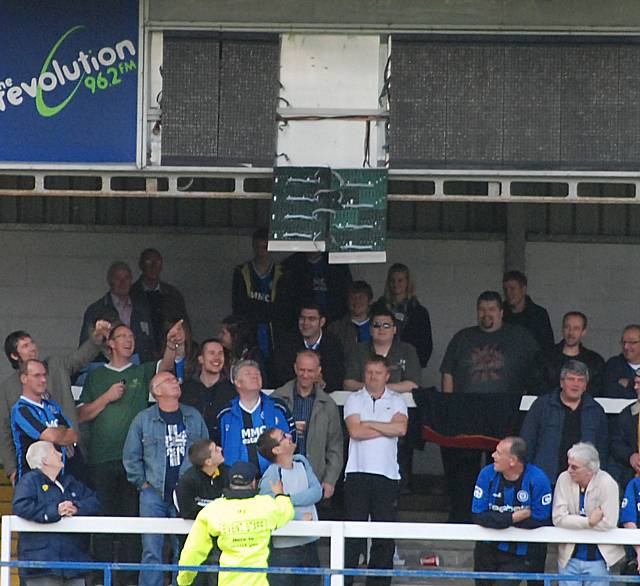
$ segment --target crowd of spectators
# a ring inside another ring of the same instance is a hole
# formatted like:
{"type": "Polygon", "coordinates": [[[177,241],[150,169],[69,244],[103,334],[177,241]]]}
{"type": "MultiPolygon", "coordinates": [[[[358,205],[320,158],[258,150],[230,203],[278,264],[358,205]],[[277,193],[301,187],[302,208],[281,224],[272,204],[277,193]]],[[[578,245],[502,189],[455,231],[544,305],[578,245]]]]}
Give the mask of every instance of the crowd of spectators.
{"type": "MultiPolygon", "coordinates": [[[[410,418],[402,393],[421,392],[421,372],[431,357],[433,345],[429,312],[419,301],[409,267],[401,263],[390,266],[383,294],[376,301],[370,284],[353,280],[347,265],[330,265],[323,253],[297,253],[278,264],[267,251],[267,231],[253,233],[253,258],[233,270],[232,314],[224,319],[218,336],[196,343],[184,299],[177,288],[161,280],[162,256],[155,248],[141,252],[137,282],[128,264],[116,261],[107,270],[108,291],[85,310],[77,351],[42,361],[34,338],[24,330],[10,333],[5,340],[5,353],[16,372],[0,384],[0,454],[6,475],[16,484],[16,512],[27,511],[25,502],[37,488],[33,474],[45,474],[64,496],[66,478],[81,485],[87,505],[70,507],[59,497],[59,514],[42,522],[99,509],[104,516],[193,517],[227,488],[228,467],[243,461],[255,468],[255,494],[290,494],[297,519],[339,515],[347,520],[396,520],[398,495],[411,490],[413,446],[406,438],[410,418]],[[342,416],[330,393],[342,389],[351,391],[342,416]],[[71,393],[72,380],[83,387],[77,403],[71,393]],[[344,509],[329,505],[337,492],[343,497],[344,509]]],[[[502,440],[491,456],[475,446],[441,448],[451,507],[450,522],[475,522],[492,527],[532,527],[551,522],[564,527],[617,526],[617,480],[625,494],[623,512],[640,493],[635,477],[640,473],[639,400],[609,420],[595,397],[636,399],[640,394],[640,325],[629,325],[622,331],[622,353],[607,360],[583,345],[589,320],[581,311],[567,311],[562,322],[562,340],[556,344],[547,311],[531,299],[525,274],[512,270],[503,276],[503,294],[488,289],[477,300],[477,323],[456,333],[448,344],[440,368],[442,393],[465,394],[476,407],[488,395],[539,395],[515,435],[502,440]],[[575,483],[588,496],[574,503],[575,483]]],[[[136,537],[101,534],[93,537],[93,555],[98,561],[162,562],[163,536],[136,537]]],[[[477,544],[476,566],[480,569],[544,569],[545,551],[525,544],[477,544]]],[[[272,556],[280,565],[316,565],[317,552],[314,540],[274,540],[272,556]]],[[[561,550],[560,569],[579,572],[596,561],[608,568],[619,551],[568,546],[561,550]]],[[[371,568],[391,568],[394,541],[381,539],[372,542],[371,568]]],[[[162,573],[120,573],[119,584],[162,585],[162,573]]],[[[346,561],[354,566],[363,548],[355,541],[347,547],[346,561]]],[[[187,580],[211,581],[211,576],[188,575],[187,580]]],[[[387,585],[391,579],[377,578],[366,583],[387,585]]],[[[622,515],[626,525],[638,522],[632,515],[622,515]]],[[[181,545],[172,539],[174,562],[181,545]]],[[[208,560],[220,560],[220,551],[213,550],[208,560]]]]}

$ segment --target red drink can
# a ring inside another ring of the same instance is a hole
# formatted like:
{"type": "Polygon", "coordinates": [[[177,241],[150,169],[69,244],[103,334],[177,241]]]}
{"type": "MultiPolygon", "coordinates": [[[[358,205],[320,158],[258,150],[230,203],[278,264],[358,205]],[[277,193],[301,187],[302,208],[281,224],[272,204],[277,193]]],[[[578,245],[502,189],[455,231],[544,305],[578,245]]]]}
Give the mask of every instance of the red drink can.
{"type": "Polygon", "coordinates": [[[438,555],[434,553],[430,553],[425,555],[420,558],[420,565],[430,567],[438,567],[440,564],[440,560],[438,555]]]}

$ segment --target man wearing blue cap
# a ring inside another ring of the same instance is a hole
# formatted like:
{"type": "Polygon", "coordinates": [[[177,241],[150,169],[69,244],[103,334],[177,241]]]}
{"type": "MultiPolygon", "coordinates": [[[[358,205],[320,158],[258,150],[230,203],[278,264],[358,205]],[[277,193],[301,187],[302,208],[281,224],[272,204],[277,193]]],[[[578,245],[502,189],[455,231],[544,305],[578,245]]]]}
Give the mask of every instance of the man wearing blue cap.
{"type": "MultiPolygon", "coordinates": [[[[256,466],[250,462],[238,461],[231,468],[229,474],[229,489],[225,490],[222,497],[207,505],[197,517],[188,536],[179,561],[180,565],[200,565],[207,559],[215,537],[221,553],[220,566],[263,568],[268,567],[269,547],[271,532],[287,524],[294,516],[294,508],[288,495],[284,495],[281,481],[270,484],[274,497],[258,494],[256,480],[258,471],[256,466]]],[[[254,572],[220,572],[218,582],[220,586],[268,586],[267,574],[254,572]]],[[[190,586],[197,574],[195,571],[180,571],[177,580],[179,586],[190,586]]]]}

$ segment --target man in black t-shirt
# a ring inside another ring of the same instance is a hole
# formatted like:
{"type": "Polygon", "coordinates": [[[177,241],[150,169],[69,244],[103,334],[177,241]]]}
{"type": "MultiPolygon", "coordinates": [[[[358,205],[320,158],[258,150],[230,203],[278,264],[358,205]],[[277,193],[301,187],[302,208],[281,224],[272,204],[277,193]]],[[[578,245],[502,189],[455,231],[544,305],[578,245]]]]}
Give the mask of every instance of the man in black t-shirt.
{"type": "MultiPolygon", "coordinates": [[[[528,389],[536,393],[544,386],[540,366],[541,348],[526,329],[521,327],[503,323],[503,308],[501,295],[494,291],[485,291],[477,299],[477,326],[466,328],[455,334],[448,346],[440,368],[442,375],[442,390],[446,393],[513,393],[521,395],[528,389]]],[[[441,452],[451,500],[450,522],[470,522],[472,496],[474,484],[480,470],[481,451],[476,449],[442,448],[441,452]]]]}

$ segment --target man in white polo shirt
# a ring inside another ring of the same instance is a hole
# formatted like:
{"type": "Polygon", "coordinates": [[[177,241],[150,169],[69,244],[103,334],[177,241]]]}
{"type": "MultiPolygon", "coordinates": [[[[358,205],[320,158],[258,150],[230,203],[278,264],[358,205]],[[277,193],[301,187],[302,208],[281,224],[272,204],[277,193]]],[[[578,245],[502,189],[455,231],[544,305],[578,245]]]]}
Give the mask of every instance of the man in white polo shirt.
{"type": "MultiPolygon", "coordinates": [[[[376,355],[367,360],[364,373],[365,387],[351,394],[345,403],[344,412],[345,423],[350,437],[345,486],[345,519],[351,521],[379,521],[396,522],[400,475],[397,457],[398,438],[406,434],[408,418],[406,402],[399,394],[389,390],[386,386],[389,376],[389,369],[384,357],[376,355]]],[[[393,568],[394,541],[390,539],[374,539],[371,546],[369,569],[389,569],[393,568]]],[[[360,540],[347,540],[345,566],[356,567],[359,553],[362,549],[360,540]]],[[[391,583],[391,577],[368,577],[365,583],[369,586],[385,586],[391,583]]],[[[345,585],[353,584],[353,577],[345,577],[345,585]]]]}

